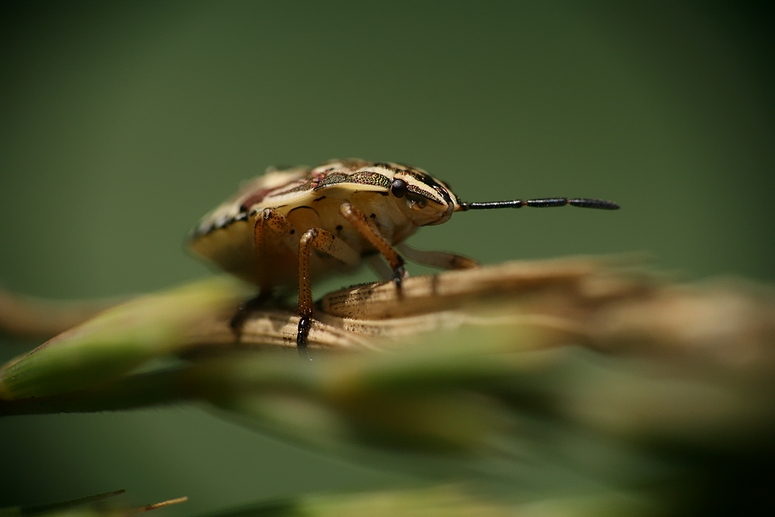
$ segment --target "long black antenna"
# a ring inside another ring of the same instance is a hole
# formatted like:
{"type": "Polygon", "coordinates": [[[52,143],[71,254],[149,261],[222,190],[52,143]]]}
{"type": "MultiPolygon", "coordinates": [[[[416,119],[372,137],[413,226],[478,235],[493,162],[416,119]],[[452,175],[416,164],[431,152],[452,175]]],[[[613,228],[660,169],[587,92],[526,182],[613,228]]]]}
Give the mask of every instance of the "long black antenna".
{"type": "Polygon", "coordinates": [[[504,201],[460,203],[460,210],[464,211],[476,209],[522,208],[523,206],[532,207],[557,207],[569,205],[578,207],[608,210],[616,210],[620,208],[619,204],[612,201],[592,198],[544,198],[542,199],[516,200],[504,201]]]}

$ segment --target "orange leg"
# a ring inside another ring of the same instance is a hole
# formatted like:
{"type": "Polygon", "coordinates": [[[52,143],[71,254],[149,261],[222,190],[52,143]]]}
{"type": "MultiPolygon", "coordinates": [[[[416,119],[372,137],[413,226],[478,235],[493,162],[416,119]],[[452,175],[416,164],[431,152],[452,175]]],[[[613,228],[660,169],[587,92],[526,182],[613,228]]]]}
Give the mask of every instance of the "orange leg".
{"type": "MultiPolygon", "coordinates": [[[[280,236],[286,245],[293,249],[297,246],[296,242],[292,235],[294,228],[286,218],[274,209],[267,208],[260,211],[251,211],[251,217],[255,217],[254,228],[254,246],[256,259],[260,265],[265,250],[267,231],[276,236],[280,236]]],[[[271,275],[267,274],[260,282],[260,290],[259,294],[241,304],[230,321],[230,325],[239,341],[244,323],[252,311],[262,306],[272,297],[273,289],[271,275]]]]}
{"type": "Polygon", "coordinates": [[[370,221],[366,215],[349,203],[346,202],[341,205],[340,210],[341,215],[373,246],[384,256],[393,272],[393,280],[397,288],[400,289],[402,280],[405,274],[404,261],[402,257],[396,251],[384,238],[370,221]]]}
{"type": "MultiPolygon", "coordinates": [[[[274,209],[267,208],[256,213],[257,216],[254,225],[254,248],[257,262],[261,263],[263,256],[266,256],[266,240],[267,232],[271,232],[273,235],[282,239],[284,245],[293,250],[297,247],[297,242],[293,235],[295,231],[293,226],[286,217],[274,209]]],[[[267,278],[262,283],[262,288],[266,288],[271,289],[271,281],[267,278]]]]}
{"type": "Polygon", "coordinates": [[[299,286],[298,307],[297,311],[300,317],[297,334],[297,347],[301,355],[308,357],[306,351],[308,334],[311,327],[311,318],[314,308],[312,297],[310,267],[310,259],[313,248],[321,251],[345,263],[353,265],[360,263],[360,255],[344,241],[333,234],[321,228],[313,228],[306,231],[302,236],[299,242],[299,253],[298,257],[299,267],[299,286]]]}

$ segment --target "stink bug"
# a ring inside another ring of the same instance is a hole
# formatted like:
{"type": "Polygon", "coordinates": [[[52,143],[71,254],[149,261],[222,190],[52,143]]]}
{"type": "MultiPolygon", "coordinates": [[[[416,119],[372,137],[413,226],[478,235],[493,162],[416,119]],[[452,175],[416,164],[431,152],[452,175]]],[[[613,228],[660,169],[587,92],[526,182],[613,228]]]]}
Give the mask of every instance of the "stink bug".
{"type": "MultiPolygon", "coordinates": [[[[467,203],[460,200],[447,185],[420,169],[396,163],[378,163],[351,159],[330,161],[313,168],[299,167],[280,169],[271,168],[263,175],[247,182],[235,195],[203,218],[191,234],[190,247],[196,253],[210,260],[228,272],[259,286],[260,292],[254,301],[264,300],[277,289],[297,287],[299,320],[296,340],[299,351],[304,354],[313,311],[311,283],[331,272],[354,270],[365,259],[377,270],[390,277],[399,290],[405,273],[403,255],[416,262],[445,269],[461,269],[478,266],[473,260],[454,254],[413,250],[403,243],[418,227],[444,223],[456,212],[477,209],[570,206],[613,210],[619,208],[619,204],[607,200],[555,198],[467,203]],[[386,270],[378,255],[386,259],[391,270],[386,270]]],[[[250,303],[246,302],[231,322],[238,333],[250,303]]]]}

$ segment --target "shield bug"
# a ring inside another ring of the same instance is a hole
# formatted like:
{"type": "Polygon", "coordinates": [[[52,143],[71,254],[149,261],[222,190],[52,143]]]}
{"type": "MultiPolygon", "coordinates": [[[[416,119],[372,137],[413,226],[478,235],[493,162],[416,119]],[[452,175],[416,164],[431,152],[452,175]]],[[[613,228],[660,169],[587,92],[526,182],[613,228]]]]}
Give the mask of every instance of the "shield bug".
{"type": "MultiPolygon", "coordinates": [[[[571,206],[612,210],[620,208],[618,204],[606,200],[583,198],[553,198],[463,203],[446,184],[420,169],[396,163],[377,163],[351,159],[329,161],[313,168],[299,167],[283,169],[270,168],[265,174],[245,183],[236,194],[203,218],[192,233],[190,244],[192,250],[230,273],[260,287],[260,293],[252,302],[259,303],[280,289],[297,288],[299,321],[296,339],[298,350],[304,354],[313,311],[311,286],[314,281],[332,272],[354,270],[366,259],[377,271],[391,278],[399,290],[405,272],[402,254],[412,261],[444,269],[474,268],[478,263],[468,258],[448,253],[415,250],[402,243],[420,227],[444,223],[456,212],[479,209],[571,206]],[[387,260],[388,271],[378,255],[387,260]]],[[[246,302],[231,322],[237,333],[252,303],[246,302]]]]}

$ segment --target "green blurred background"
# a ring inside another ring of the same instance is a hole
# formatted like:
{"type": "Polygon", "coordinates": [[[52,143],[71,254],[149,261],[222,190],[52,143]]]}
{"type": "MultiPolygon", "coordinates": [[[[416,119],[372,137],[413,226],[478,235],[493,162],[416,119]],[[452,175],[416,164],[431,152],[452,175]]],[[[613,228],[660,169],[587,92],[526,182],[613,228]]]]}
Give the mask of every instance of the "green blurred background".
{"type": "MultiPolygon", "coordinates": [[[[200,216],[233,192],[239,182],[274,164],[312,164],[340,156],[414,164],[451,183],[464,201],[561,195],[611,198],[624,207],[617,213],[565,209],[462,213],[443,226],[424,229],[410,241],[418,248],[451,250],[489,262],[512,259],[644,251],[651,253],[660,267],[679,271],[689,279],[731,274],[773,281],[775,133],[773,93],[772,10],[765,2],[669,2],[638,5],[615,2],[136,2],[2,3],[0,18],[0,282],[11,290],[52,298],[87,298],[157,290],[211,273],[183,251],[184,237],[200,216]]],[[[0,421],[1,466],[0,505],[42,503],[126,487],[138,504],[188,494],[190,503],[167,511],[172,515],[189,514],[306,491],[374,487],[402,481],[400,477],[324,458],[251,432],[195,407],[129,413],[8,418],[0,421]]],[[[6,343],[0,353],[5,360],[36,343],[6,343]]],[[[338,279],[316,290],[318,294],[354,279],[338,279]]],[[[373,279],[368,270],[354,280],[373,279]]]]}

